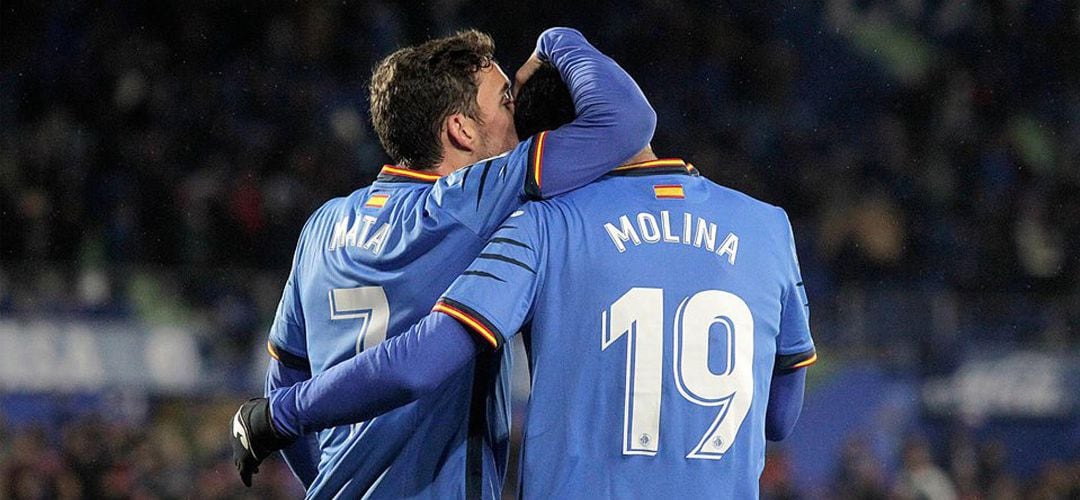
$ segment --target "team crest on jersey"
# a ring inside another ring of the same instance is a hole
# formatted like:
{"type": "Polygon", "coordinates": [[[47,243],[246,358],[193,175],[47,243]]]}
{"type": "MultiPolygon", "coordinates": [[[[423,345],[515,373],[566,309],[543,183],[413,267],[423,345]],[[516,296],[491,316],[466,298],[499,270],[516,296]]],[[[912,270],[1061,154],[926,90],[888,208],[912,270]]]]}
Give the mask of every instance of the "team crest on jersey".
{"type": "Polygon", "coordinates": [[[673,184],[669,185],[654,185],[654,194],[656,199],[684,199],[685,197],[683,186],[678,184],[673,184]]]}
{"type": "Polygon", "coordinates": [[[389,196],[388,194],[376,194],[372,195],[364,205],[365,208],[382,208],[388,200],[389,196]]]}

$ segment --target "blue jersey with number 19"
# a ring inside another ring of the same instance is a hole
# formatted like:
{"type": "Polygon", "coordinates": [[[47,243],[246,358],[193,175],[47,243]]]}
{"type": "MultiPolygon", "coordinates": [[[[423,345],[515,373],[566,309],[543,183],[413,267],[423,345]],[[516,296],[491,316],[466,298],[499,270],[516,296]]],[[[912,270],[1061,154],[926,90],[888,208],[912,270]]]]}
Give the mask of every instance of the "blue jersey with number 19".
{"type": "MultiPolygon", "coordinates": [[[[400,332],[427,314],[439,295],[472,260],[504,218],[527,199],[555,195],[580,186],[611,170],[650,142],[656,116],[631,77],[572,29],[552,28],[538,37],[537,54],[559,68],[579,112],[576,120],[553,131],[539,133],[506,154],[462,169],[444,177],[387,166],[373,185],[331,201],[315,212],[303,229],[279,309],[270,333],[270,350],[276,359],[316,376],[382,342],[389,332],[400,332]]],[[[495,355],[479,358],[445,383],[441,390],[366,422],[347,426],[333,394],[321,414],[336,425],[278,429],[295,438],[318,430],[319,468],[307,491],[308,498],[498,498],[506,462],[507,427],[505,386],[497,376],[504,360],[495,355]]],[[[276,407],[272,419],[287,423],[286,413],[305,414],[322,394],[300,393],[291,407],[276,407]]]]}
{"type": "Polygon", "coordinates": [[[456,317],[496,348],[506,336],[522,330],[529,358],[533,384],[524,430],[521,495],[527,498],[658,498],[676,491],[680,498],[756,498],[765,449],[765,415],[773,370],[805,366],[816,359],[808,325],[808,311],[786,213],[779,209],[708,181],[681,160],[656,160],[623,167],[586,188],[542,202],[531,203],[510,215],[472,265],[446,292],[434,309],[456,317]]]}

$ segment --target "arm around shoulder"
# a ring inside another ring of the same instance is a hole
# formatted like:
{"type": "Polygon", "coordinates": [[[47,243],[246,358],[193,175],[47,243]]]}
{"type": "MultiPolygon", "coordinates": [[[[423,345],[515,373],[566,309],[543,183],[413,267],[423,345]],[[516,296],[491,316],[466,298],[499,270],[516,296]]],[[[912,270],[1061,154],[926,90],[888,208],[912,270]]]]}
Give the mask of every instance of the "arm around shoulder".
{"type": "Polygon", "coordinates": [[[571,94],[576,113],[574,121],[551,132],[538,135],[533,162],[541,196],[547,197],[571,190],[594,180],[627,160],[645,148],[651,140],[656,126],[656,114],[634,79],[614,61],[591,45],[578,31],[568,28],[550,28],[539,37],[536,52],[540,59],[550,61],[559,71],[571,94]],[[548,164],[547,175],[540,177],[543,166],[548,164]]]}

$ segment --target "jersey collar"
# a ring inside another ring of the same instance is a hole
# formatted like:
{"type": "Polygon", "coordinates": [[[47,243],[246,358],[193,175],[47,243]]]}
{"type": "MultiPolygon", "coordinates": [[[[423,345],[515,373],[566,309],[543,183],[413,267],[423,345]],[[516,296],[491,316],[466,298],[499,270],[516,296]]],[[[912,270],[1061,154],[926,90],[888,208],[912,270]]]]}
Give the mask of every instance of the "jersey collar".
{"type": "Polygon", "coordinates": [[[679,174],[695,176],[699,175],[697,168],[681,159],[675,158],[663,158],[619,166],[612,170],[609,175],[635,176],[646,175],[673,174],[679,174]]]}
{"type": "Polygon", "coordinates": [[[440,179],[441,175],[421,171],[402,168],[388,164],[383,166],[376,180],[383,182],[408,182],[433,183],[440,179]]]}

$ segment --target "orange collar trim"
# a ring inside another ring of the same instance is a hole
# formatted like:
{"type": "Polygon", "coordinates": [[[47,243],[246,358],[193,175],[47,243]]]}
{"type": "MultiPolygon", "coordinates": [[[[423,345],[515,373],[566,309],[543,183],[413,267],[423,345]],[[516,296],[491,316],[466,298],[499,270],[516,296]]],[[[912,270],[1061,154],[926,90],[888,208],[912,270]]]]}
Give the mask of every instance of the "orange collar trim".
{"type": "Polygon", "coordinates": [[[379,176],[381,177],[385,175],[387,176],[402,177],[409,179],[427,182],[434,182],[443,177],[437,174],[424,173],[420,171],[402,168],[391,165],[384,165],[381,170],[379,176]]]}
{"type": "Polygon", "coordinates": [[[687,163],[681,159],[675,158],[664,158],[635,163],[617,167],[612,171],[621,171],[653,168],[670,167],[686,167],[687,163]]]}

